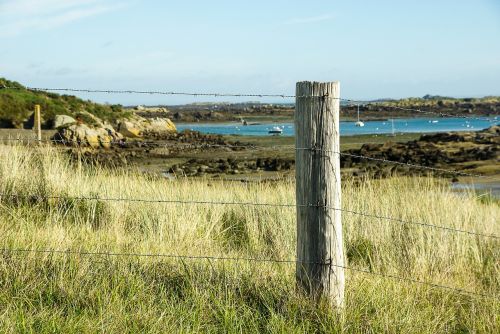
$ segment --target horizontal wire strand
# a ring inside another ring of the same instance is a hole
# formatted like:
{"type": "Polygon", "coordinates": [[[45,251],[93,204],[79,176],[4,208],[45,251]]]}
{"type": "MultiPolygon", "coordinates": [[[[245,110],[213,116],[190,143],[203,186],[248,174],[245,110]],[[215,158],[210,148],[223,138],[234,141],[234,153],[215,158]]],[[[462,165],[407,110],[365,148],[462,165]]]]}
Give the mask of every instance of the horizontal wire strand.
{"type": "Polygon", "coordinates": [[[425,223],[409,221],[397,218],[356,211],[348,209],[338,208],[314,204],[297,204],[242,202],[226,201],[178,200],[156,200],[132,198],[91,197],[79,196],[50,196],[33,194],[29,195],[21,195],[4,193],[0,193],[0,201],[2,197],[30,199],[42,199],[87,200],[102,201],[151,203],[174,204],[216,205],[230,205],[243,206],[266,207],[292,208],[303,207],[310,207],[325,208],[333,210],[366,217],[386,220],[396,222],[403,224],[414,225],[433,228],[451,232],[462,233],[470,235],[496,239],[500,239],[498,235],[487,234],[444,226],[425,223]]]}
{"type": "Polygon", "coordinates": [[[439,168],[421,165],[410,163],[401,162],[380,158],[369,157],[367,156],[341,152],[333,152],[333,151],[329,153],[337,153],[343,156],[358,158],[362,159],[387,163],[405,166],[413,168],[424,169],[434,171],[459,175],[463,176],[476,177],[481,178],[486,177],[483,175],[470,173],[459,171],[439,168]]]}
{"type": "Polygon", "coordinates": [[[462,115],[458,115],[434,111],[428,111],[417,108],[410,108],[391,105],[380,105],[381,102],[373,101],[359,100],[335,97],[326,95],[315,96],[305,95],[300,96],[288,94],[259,94],[237,93],[220,93],[212,92],[208,93],[202,92],[187,92],[165,91],[157,91],[153,90],[149,91],[139,90],[121,90],[89,89],[67,88],[33,87],[25,87],[5,86],[0,86],[0,89],[6,89],[19,90],[26,89],[36,91],[55,91],[72,92],[93,93],[116,94],[135,94],[158,95],[170,95],[191,96],[196,97],[200,96],[211,97],[259,97],[296,98],[326,98],[335,99],[352,104],[354,103],[358,104],[379,106],[383,108],[389,108],[426,114],[433,114],[442,117],[451,117],[487,121],[494,121],[493,119],[482,117],[477,117],[462,115]]]}
{"type": "Polygon", "coordinates": [[[409,225],[418,225],[424,227],[428,227],[443,230],[450,232],[462,233],[471,235],[496,239],[500,239],[500,237],[496,235],[492,234],[485,234],[477,232],[450,227],[420,222],[410,221],[392,217],[379,215],[375,214],[370,214],[362,212],[355,211],[347,209],[342,209],[330,208],[333,210],[338,210],[346,213],[358,215],[371,218],[375,218],[399,223],[409,225]]]}
{"type": "Polygon", "coordinates": [[[326,95],[316,96],[310,96],[308,95],[300,96],[284,94],[260,94],[238,93],[224,93],[208,92],[210,93],[202,92],[187,92],[165,91],[158,91],[150,90],[152,91],[134,90],[113,90],[91,89],[61,88],[37,87],[29,87],[19,88],[21,87],[0,86],[0,89],[8,89],[19,90],[24,89],[36,91],[55,91],[72,92],[93,93],[116,94],[135,94],[158,95],[172,95],[191,96],[195,97],[199,96],[212,97],[267,97],[290,98],[305,98],[320,97],[324,98],[341,99],[336,97],[331,97],[326,95]]]}

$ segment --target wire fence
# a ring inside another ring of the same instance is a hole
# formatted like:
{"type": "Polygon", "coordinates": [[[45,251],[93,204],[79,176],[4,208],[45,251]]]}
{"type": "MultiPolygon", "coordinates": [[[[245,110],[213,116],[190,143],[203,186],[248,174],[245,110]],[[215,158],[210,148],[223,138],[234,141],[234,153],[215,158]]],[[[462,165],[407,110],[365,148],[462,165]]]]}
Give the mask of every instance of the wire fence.
{"type": "Polygon", "coordinates": [[[257,93],[250,94],[246,93],[228,93],[206,92],[188,92],[168,91],[146,90],[113,90],[95,89],[73,88],[45,87],[23,87],[7,86],[3,85],[0,89],[20,90],[25,89],[42,92],[47,91],[61,92],[80,93],[120,94],[131,94],[154,95],[160,95],[202,97],[247,97],[270,98],[321,98],[327,98],[336,99],[349,104],[357,104],[377,106],[381,108],[393,109],[424,114],[430,114],[442,117],[452,117],[475,120],[494,121],[496,120],[486,117],[480,117],[446,113],[430,110],[424,110],[421,108],[410,108],[386,103],[379,101],[360,100],[345,98],[338,98],[326,95],[316,96],[301,96],[290,94],[279,94],[257,93]]]}
{"type": "MultiPolygon", "coordinates": [[[[349,214],[406,225],[410,225],[439,230],[451,233],[458,233],[481,238],[500,239],[498,235],[465,230],[449,226],[444,226],[392,217],[369,212],[358,211],[347,208],[339,208],[307,203],[299,203],[291,204],[225,201],[129,198],[92,196],[54,196],[35,194],[17,194],[5,192],[0,194],[0,204],[4,198],[19,199],[27,199],[39,201],[52,199],[59,200],[105,201],[186,205],[224,205],[285,208],[312,207],[324,208],[349,214]]],[[[178,149],[199,148],[214,148],[278,150],[291,149],[299,151],[306,150],[319,154],[337,155],[345,157],[395,165],[445,174],[474,177],[485,177],[481,175],[462,171],[439,168],[409,162],[395,161],[387,159],[338,151],[327,150],[317,147],[295,147],[290,145],[266,146],[201,143],[197,144],[175,145],[178,149]]],[[[246,261],[254,263],[276,263],[300,265],[308,263],[295,260],[271,259],[244,257],[232,257],[201,255],[153,254],[114,252],[38,249],[0,248],[1,252],[5,255],[16,253],[43,253],[88,256],[141,257],[167,258],[201,260],[213,260],[246,261]]],[[[214,93],[201,93],[166,91],[110,90],[59,88],[48,88],[26,87],[34,91],[48,91],[117,94],[131,94],[201,96],[226,97],[293,98],[304,98],[307,96],[300,96],[284,94],[248,94],[214,93]]],[[[498,300],[497,296],[488,295],[446,285],[383,273],[379,273],[364,269],[337,265],[330,261],[314,264],[337,267],[366,274],[438,288],[449,290],[458,293],[498,300]]],[[[405,111],[437,115],[441,117],[458,117],[468,119],[492,120],[486,118],[449,114],[436,111],[408,108],[384,103],[383,108],[391,108],[405,111]]],[[[56,143],[75,146],[75,142],[61,139],[45,139],[32,142],[56,143]]],[[[0,138],[0,142],[27,142],[24,138],[0,138]]],[[[375,102],[336,98],[342,101],[353,103],[378,104],[375,102]]],[[[104,141],[106,144],[127,145],[123,140],[104,141]]],[[[169,144],[155,144],[155,147],[170,147],[169,144]]],[[[3,86],[2,89],[22,89],[18,87],[9,87],[3,86]]],[[[335,98],[324,95],[312,98],[335,98]]]]}
{"type": "Polygon", "coordinates": [[[310,264],[329,266],[335,267],[362,273],[400,281],[413,283],[430,287],[448,290],[457,293],[473,296],[496,300],[500,300],[497,296],[485,294],[445,285],[421,280],[389,274],[380,273],[365,269],[338,265],[330,261],[326,262],[313,262],[265,258],[241,257],[212,256],[202,255],[157,254],[151,253],[112,252],[94,251],[57,250],[55,249],[31,249],[9,248],[0,248],[0,251],[5,255],[12,253],[30,253],[53,254],[86,256],[130,257],[164,258],[190,260],[203,260],[226,261],[242,261],[256,263],[295,264],[293,265],[310,264]]]}
{"type": "MultiPolygon", "coordinates": [[[[254,145],[212,144],[208,143],[196,144],[176,144],[175,147],[169,144],[155,144],[151,143],[152,147],[157,148],[165,147],[163,148],[190,149],[217,148],[242,149],[278,150],[288,149],[300,151],[307,150],[323,153],[337,154],[341,156],[373,161],[426,170],[441,173],[472,177],[482,178],[486,177],[484,175],[449,169],[439,168],[412,163],[397,161],[381,158],[372,157],[364,155],[338,151],[324,150],[315,147],[307,148],[297,148],[291,145],[283,145],[261,146],[254,145]]],[[[53,143],[71,146],[87,145],[77,141],[73,141],[61,139],[41,139],[43,140],[32,139],[30,143],[53,143]]],[[[103,144],[127,145],[127,142],[120,140],[100,140],[99,142],[103,144]]],[[[31,140],[19,138],[0,138],[0,142],[27,142],[31,140]]],[[[148,143],[147,142],[143,144],[147,147],[148,143]]]]}
{"type": "Polygon", "coordinates": [[[286,208],[309,207],[326,208],[332,210],[365,217],[394,222],[406,225],[414,225],[432,228],[449,232],[461,233],[473,236],[483,237],[487,238],[500,239],[500,236],[465,230],[447,226],[443,226],[420,222],[410,221],[394,217],[385,216],[377,214],[358,211],[315,204],[297,204],[275,203],[242,202],[228,201],[187,200],[169,199],[155,199],[133,198],[107,197],[85,196],[54,196],[34,194],[22,194],[0,193],[0,204],[2,198],[25,199],[30,199],[39,201],[52,199],[55,200],[69,200],[92,201],[119,202],[142,203],[174,204],[181,205],[219,205],[242,206],[265,207],[286,208]]]}

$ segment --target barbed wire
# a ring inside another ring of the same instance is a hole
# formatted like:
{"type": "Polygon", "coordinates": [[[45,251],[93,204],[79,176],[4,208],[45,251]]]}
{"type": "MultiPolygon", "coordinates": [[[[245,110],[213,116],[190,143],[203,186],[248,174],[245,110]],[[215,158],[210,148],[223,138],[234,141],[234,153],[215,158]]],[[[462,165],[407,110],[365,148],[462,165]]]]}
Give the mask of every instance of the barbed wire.
{"type": "Polygon", "coordinates": [[[245,257],[232,257],[220,256],[198,255],[161,254],[147,253],[117,252],[87,251],[60,250],[48,249],[31,249],[9,248],[0,248],[0,252],[5,253],[42,253],[70,255],[89,256],[127,257],[139,257],[162,258],[196,260],[203,260],[240,261],[262,263],[295,264],[312,264],[330,266],[358,272],[396,280],[409,282],[432,287],[444,289],[462,294],[471,295],[496,300],[498,297],[485,294],[431,282],[389,274],[378,273],[363,269],[335,264],[330,261],[326,262],[317,262],[293,260],[281,259],[272,259],[245,257]]]}
{"type": "MultiPolygon", "coordinates": [[[[452,232],[463,233],[468,234],[474,236],[488,237],[489,238],[500,239],[500,237],[492,234],[484,234],[472,231],[465,230],[456,228],[420,222],[411,221],[407,221],[402,219],[374,214],[369,214],[361,212],[344,209],[340,209],[340,211],[370,218],[374,218],[396,222],[407,225],[416,225],[438,229],[447,231],[452,232]]],[[[330,208],[334,210],[339,210],[334,208],[330,208]]]]}
{"type": "MultiPolygon", "coordinates": [[[[423,169],[440,172],[447,173],[464,176],[482,178],[486,177],[484,175],[476,174],[465,172],[434,167],[419,165],[412,163],[401,162],[380,158],[369,157],[367,156],[341,152],[338,154],[345,156],[357,158],[367,160],[375,161],[398,165],[405,166],[413,168],[423,169]]],[[[335,152],[330,152],[333,153],[335,152]]]]}
{"type": "Polygon", "coordinates": [[[0,193],[0,201],[2,197],[44,200],[52,199],[59,200],[75,200],[127,202],[175,204],[184,205],[184,204],[195,205],[222,205],[243,206],[266,207],[291,208],[306,207],[325,208],[346,213],[358,215],[365,217],[380,219],[396,222],[403,224],[423,226],[450,232],[462,233],[470,235],[496,239],[500,239],[498,235],[487,234],[450,227],[420,222],[409,221],[397,218],[362,212],[348,209],[338,208],[315,204],[297,204],[275,203],[242,202],[232,201],[218,201],[196,200],[160,199],[129,198],[117,197],[81,196],[60,196],[52,195],[24,194],[0,193]]]}
{"type": "Polygon", "coordinates": [[[484,178],[484,175],[470,173],[459,171],[439,168],[421,165],[410,163],[402,162],[380,158],[376,158],[363,155],[360,155],[342,152],[329,150],[325,150],[318,148],[311,147],[313,148],[295,148],[295,150],[307,150],[315,152],[321,152],[333,154],[338,154],[342,156],[352,157],[361,159],[387,163],[392,164],[406,166],[411,168],[415,168],[428,170],[443,173],[445,173],[471,177],[484,178]]]}
{"type": "Polygon", "coordinates": [[[197,97],[201,96],[206,97],[257,97],[262,98],[266,97],[287,98],[311,98],[316,97],[336,99],[340,99],[340,98],[329,96],[328,95],[314,96],[307,95],[301,96],[285,94],[275,94],[243,93],[227,93],[205,92],[186,92],[166,91],[148,90],[150,91],[140,90],[115,90],[93,89],[63,88],[35,87],[26,87],[0,86],[0,89],[10,89],[19,90],[26,89],[34,91],[57,91],[70,92],[93,93],[116,94],[134,94],[157,95],[171,95],[190,96],[197,97]]]}
{"type": "Polygon", "coordinates": [[[264,98],[268,97],[283,98],[327,98],[334,99],[353,104],[374,105],[383,108],[389,108],[426,114],[433,114],[442,117],[450,117],[468,119],[487,121],[494,121],[489,118],[453,114],[434,111],[427,111],[420,108],[410,108],[387,104],[382,105],[380,104],[385,102],[376,101],[360,100],[346,98],[342,98],[325,95],[313,96],[309,95],[275,94],[236,93],[196,92],[183,92],[169,91],[147,90],[120,90],[98,89],[61,88],[41,87],[19,87],[2,85],[0,89],[6,89],[19,90],[26,89],[34,91],[47,91],[93,93],[116,94],[134,94],[157,95],[169,95],[190,96],[197,97],[201,96],[208,97],[255,97],[264,98]]]}
{"type": "MultiPolygon", "coordinates": [[[[198,144],[190,144],[171,146],[167,144],[161,145],[145,142],[141,142],[144,144],[144,148],[164,148],[190,149],[207,148],[211,147],[216,148],[252,149],[274,150],[278,149],[280,150],[288,148],[288,149],[301,150],[308,150],[316,152],[321,152],[333,154],[338,154],[341,156],[352,157],[360,159],[381,162],[414,168],[427,170],[441,173],[480,178],[487,177],[483,175],[454,170],[433,167],[411,163],[396,161],[382,158],[378,158],[343,152],[327,150],[323,150],[319,148],[296,148],[292,145],[281,145],[267,146],[245,145],[219,144],[210,144],[206,143],[198,144]]],[[[76,141],[53,139],[43,139],[41,140],[33,139],[33,143],[42,142],[46,142],[59,143],[71,146],[79,145],[81,144],[76,141]]],[[[100,141],[96,144],[114,144],[127,146],[128,142],[117,140],[111,141],[100,141]]],[[[8,138],[6,139],[0,139],[0,143],[2,141],[28,141],[25,139],[20,139],[8,138]]],[[[129,142],[133,144],[137,142],[129,142]]]]}

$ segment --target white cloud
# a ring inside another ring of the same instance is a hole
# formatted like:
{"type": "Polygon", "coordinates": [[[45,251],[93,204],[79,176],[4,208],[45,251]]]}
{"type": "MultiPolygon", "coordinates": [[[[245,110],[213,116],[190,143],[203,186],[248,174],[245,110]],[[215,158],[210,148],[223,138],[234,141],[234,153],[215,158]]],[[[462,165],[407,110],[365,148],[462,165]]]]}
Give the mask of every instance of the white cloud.
{"type": "Polygon", "coordinates": [[[48,30],[62,26],[78,20],[115,10],[124,6],[115,3],[106,5],[101,5],[102,1],[94,0],[4,0],[0,5],[0,19],[3,23],[0,26],[0,37],[14,36],[32,30],[48,30]]]}
{"type": "Polygon", "coordinates": [[[322,15],[310,17],[297,18],[289,20],[284,22],[284,24],[289,25],[304,24],[309,23],[313,23],[331,20],[335,17],[331,14],[325,14],[323,15],[322,15]]]}
{"type": "Polygon", "coordinates": [[[4,14],[15,15],[32,15],[37,13],[40,14],[48,13],[69,8],[72,8],[84,5],[92,4],[98,2],[95,0],[4,0],[0,5],[0,13],[4,14]]]}

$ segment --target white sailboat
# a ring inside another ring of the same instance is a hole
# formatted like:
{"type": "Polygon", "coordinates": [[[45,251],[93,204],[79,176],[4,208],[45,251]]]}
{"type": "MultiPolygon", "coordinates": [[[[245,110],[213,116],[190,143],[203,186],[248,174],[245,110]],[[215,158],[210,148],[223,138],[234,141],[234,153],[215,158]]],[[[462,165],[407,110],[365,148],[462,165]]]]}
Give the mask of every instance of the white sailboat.
{"type": "Polygon", "coordinates": [[[360,121],[360,119],[359,112],[360,114],[359,103],[357,106],[357,122],[355,124],[356,127],[364,127],[364,122],[360,121]]]}

